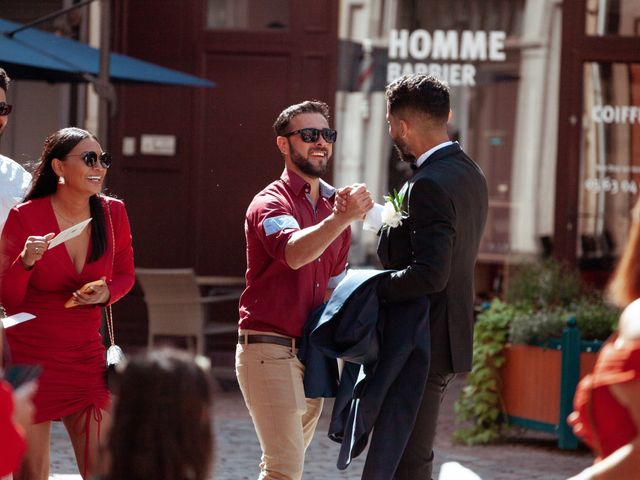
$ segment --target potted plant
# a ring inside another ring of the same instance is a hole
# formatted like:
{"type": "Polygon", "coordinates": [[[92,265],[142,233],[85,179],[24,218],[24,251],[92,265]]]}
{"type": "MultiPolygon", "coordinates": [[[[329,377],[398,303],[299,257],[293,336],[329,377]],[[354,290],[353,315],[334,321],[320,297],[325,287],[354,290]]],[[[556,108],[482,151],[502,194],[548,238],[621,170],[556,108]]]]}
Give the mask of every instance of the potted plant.
{"type": "Polygon", "coordinates": [[[495,300],[478,315],[475,328],[473,366],[461,395],[455,406],[458,419],[467,423],[453,434],[456,440],[469,444],[486,443],[501,438],[511,424],[556,433],[562,448],[574,448],[578,443],[564,420],[571,410],[572,400],[578,380],[594,367],[596,352],[615,327],[619,312],[605,303],[601,295],[586,288],[576,273],[551,260],[522,267],[512,276],[504,301],[495,300]]]}

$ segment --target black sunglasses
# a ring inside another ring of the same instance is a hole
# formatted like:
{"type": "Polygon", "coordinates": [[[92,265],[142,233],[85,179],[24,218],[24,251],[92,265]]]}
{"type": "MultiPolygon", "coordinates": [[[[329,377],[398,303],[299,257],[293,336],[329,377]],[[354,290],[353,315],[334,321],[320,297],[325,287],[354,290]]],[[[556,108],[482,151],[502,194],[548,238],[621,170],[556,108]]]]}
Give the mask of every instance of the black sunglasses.
{"type": "Polygon", "coordinates": [[[107,169],[111,166],[112,162],[112,158],[110,153],[104,152],[99,155],[94,151],[85,151],[80,154],[66,155],[69,156],[78,156],[82,158],[85,163],[88,167],[94,167],[97,163],[99,158],[100,164],[103,168],[107,169]]]}
{"type": "Polygon", "coordinates": [[[289,132],[283,135],[285,137],[289,137],[296,134],[300,134],[302,141],[306,143],[312,143],[316,142],[321,134],[324,140],[328,143],[335,143],[337,136],[337,131],[333,129],[329,128],[324,128],[320,129],[314,128],[305,128],[289,132]]]}
{"type": "Polygon", "coordinates": [[[5,102],[0,102],[0,116],[5,116],[9,115],[12,111],[12,105],[5,102]]]}

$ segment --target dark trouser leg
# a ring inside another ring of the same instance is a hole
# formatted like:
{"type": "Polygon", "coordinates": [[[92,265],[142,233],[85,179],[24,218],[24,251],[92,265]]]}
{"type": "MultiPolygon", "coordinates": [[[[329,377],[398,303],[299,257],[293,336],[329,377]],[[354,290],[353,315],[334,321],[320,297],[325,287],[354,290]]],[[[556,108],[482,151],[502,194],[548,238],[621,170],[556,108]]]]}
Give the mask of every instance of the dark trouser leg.
{"type": "Polygon", "coordinates": [[[435,372],[429,374],[425,388],[423,398],[413,430],[406,447],[395,475],[395,480],[431,480],[433,465],[433,447],[440,405],[447,387],[456,374],[442,374],[435,372]]]}

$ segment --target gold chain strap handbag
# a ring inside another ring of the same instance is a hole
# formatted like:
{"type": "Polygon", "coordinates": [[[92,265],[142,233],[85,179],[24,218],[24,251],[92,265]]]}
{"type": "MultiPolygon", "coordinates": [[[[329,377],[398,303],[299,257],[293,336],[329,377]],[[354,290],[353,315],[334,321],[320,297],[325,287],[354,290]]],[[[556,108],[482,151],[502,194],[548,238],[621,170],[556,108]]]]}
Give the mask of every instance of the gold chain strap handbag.
{"type": "MultiPolygon", "coordinates": [[[[112,309],[110,304],[105,307],[106,322],[110,343],[110,345],[106,351],[106,380],[110,391],[113,392],[117,391],[119,373],[126,363],[126,358],[124,353],[120,347],[115,343],[115,339],[112,309]]],[[[106,210],[108,215],[111,233],[112,245],[112,276],[115,262],[115,252],[116,248],[114,230],[109,204],[105,200],[106,210]]]]}

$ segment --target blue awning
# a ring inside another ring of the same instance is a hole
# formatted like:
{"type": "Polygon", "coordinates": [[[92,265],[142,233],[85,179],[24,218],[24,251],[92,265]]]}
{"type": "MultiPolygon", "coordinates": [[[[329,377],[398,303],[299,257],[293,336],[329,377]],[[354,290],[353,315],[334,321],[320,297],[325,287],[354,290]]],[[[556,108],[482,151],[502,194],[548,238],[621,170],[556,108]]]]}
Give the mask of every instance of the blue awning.
{"type": "MultiPolygon", "coordinates": [[[[6,69],[11,77],[18,79],[41,80],[52,82],[87,82],[87,75],[98,77],[100,65],[100,51],[83,43],[34,28],[23,30],[10,37],[5,34],[23,25],[0,18],[0,66],[6,69]]],[[[110,80],[114,83],[149,83],[190,86],[215,87],[214,83],[206,79],[174,70],[121,54],[110,53],[110,80]]]]}

